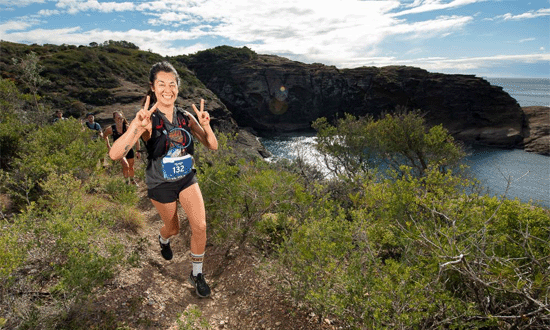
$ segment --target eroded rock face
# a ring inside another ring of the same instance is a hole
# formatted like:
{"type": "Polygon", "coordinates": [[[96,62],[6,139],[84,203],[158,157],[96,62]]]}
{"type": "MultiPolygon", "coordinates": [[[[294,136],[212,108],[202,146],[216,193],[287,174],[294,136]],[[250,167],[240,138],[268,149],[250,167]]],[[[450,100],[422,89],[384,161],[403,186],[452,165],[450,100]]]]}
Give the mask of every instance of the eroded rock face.
{"type": "Polygon", "coordinates": [[[524,147],[525,151],[532,152],[545,155],[550,156],[550,107],[534,106],[522,108],[526,118],[524,130],[524,147]]]}
{"type": "Polygon", "coordinates": [[[336,118],[348,113],[358,116],[371,115],[376,117],[385,112],[395,111],[397,107],[422,110],[429,125],[442,124],[454,136],[464,141],[502,147],[520,147],[523,142],[523,113],[517,101],[499,87],[491,85],[484,79],[469,75],[455,75],[432,73],[422,69],[402,66],[368,67],[340,70],[334,67],[320,64],[306,64],[271,55],[258,55],[248,60],[228,60],[209,57],[208,62],[195,59],[185,63],[207,87],[215,93],[231,112],[239,126],[249,126],[258,131],[295,131],[309,129],[311,122],[320,117],[336,118]]]}

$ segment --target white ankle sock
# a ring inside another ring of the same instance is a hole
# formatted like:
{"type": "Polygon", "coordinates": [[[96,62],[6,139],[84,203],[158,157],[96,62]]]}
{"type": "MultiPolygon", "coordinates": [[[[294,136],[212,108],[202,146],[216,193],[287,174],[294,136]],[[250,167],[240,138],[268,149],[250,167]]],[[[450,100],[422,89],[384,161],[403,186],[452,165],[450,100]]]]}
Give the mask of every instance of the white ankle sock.
{"type": "Polygon", "coordinates": [[[194,255],[196,254],[191,253],[191,256],[193,268],[193,276],[197,276],[200,273],[202,273],[202,267],[203,263],[204,253],[199,255],[194,255]]]}
{"type": "Polygon", "coordinates": [[[171,241],[168,239],[164,239],[159,233],[159,241],[163,244],[167,244],[171,241]]]}

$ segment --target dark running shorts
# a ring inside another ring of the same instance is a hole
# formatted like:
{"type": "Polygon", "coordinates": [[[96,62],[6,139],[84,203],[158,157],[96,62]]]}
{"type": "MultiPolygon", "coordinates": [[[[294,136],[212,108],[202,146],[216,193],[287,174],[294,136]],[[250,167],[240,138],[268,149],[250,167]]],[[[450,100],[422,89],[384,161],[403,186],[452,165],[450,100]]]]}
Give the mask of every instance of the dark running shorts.
{"type": "Polygon", "coordinates": [[[170,203],[176,201],[179,197],[179,193],[187,188],[193,184],[198,182],[195,175],[195,171],[193,168],[193,171],[181,179],[177,181],[173,182],[166,182],[159,185],[154,188],[148,190],[148,197],[151,199],[161,203],[170,203]]]}

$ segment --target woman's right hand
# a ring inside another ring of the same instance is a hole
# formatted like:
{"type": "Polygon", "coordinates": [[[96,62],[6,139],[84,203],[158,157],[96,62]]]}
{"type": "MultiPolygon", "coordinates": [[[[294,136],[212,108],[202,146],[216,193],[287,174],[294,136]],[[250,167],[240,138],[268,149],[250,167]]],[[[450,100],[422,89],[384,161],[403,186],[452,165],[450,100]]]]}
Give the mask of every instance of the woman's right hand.
{"type": "Polygon", "coordinates": [[[151,115],[156,109],[157,103],[155,103],[149,110],[150,96],[147,96],[146,99],[144,106],[136,115],[135,120],[140,128],[147,130],[151,130],[151,118],[150,120],[151,115]]]}

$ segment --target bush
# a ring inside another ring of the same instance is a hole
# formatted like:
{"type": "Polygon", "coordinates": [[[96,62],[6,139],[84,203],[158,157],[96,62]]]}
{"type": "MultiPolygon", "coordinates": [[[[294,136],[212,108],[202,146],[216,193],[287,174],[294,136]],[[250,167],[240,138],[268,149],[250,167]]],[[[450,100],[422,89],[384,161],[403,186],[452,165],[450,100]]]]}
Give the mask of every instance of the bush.
{"type": "Polygon", "coordinates": [[[135,255],[126,252],[117,235],[112,235],[112,230],[120,228],[119,222],[128,213],[117,204],[112,204],[99,195],[89,195],[81,180],[66,174],[48,176],[41,184],[42,197],[12,219],[8,227],[10,235],[2,235],[0,242],[2,249],[9,248],[10,253],[2,256],[1,278],[3,282],[10,279],[21,292],[33,292],[35,286],[41,287],[40,291],[49,294],[47,299],[34,299],[25,295],[18,295],[3,288],[0,297],[1,304],[10,301],[6,306],[11,306],[4,312],[11,316],[8,327],[18,324],[22,327],[39,328],[54,328],[55,319],[76,304],[86,301],[91,293],[101,289],[105,282],[114,276],[117,267],[127,262],[135,264],[135,255]],[[29,312],[23,313],[14,311],[22,305],[29,312]],[[54,305],[64,306],[61,310],[57,309],[58,315],[52,312],[54,305]],[[14,244],[21,248],[15,249],[14,244]],[[123,258],[127,253],[129,258],[123,258]]]}
{"type": "Polygon", "coordinates": [[[301,207],[308,204],[307,200],[311,198],[302,185],[297,175],[278,169],[259,159],[239,159],[229,146],[231,139],[223,134],[218,134],[219,150],[215,152],[206,152],[202,146],[198,148],[199,179],[204,197],[210,236],[214,242],[228,246],[237,245],[254,241],[262,245],[262,249],[271,250],[271,246],[266,245],[265,235],[270,236],[273,243],[280,241],[280,232],[274,233],[273,224],[268,224],[270,216],[281,219],[280,224],[284,226],[277,229],[288,231],[292,225],[293,221],[282,220],[299,216],[301,207]]]}
{"type": "Polygon", "coordinates": [[[24,108],[27,103],[28,97],[19,93],[14,83],[11,81],[0,78],[0,170],[6,170],[10,169],[13,161],[19,151],[19,147],[23,138],[34,125],[27,124],[18,118],[26,118],[26,116],[21,116],[24,108]]]}
{"type": "Polygon", "coordinates": [[[137,195],[137,190],[135,185],[131,184],[126,184],[126,180],[122,176],[118,175],[117,177],[107,180],[104,188],[106,193],[110,195],[113,199],[115,201],[121,204],[131,206],[135,206],[139,200],[139,198],[137,195]]]}
{"type": "Polygon", "coordinates": [[[441,125],[435,126],[428,129],[422,116],[417,112],[406,112],[399,108],[395,113],[386,115],[381,119],[376,121],[371,117],[356,118],[350,114],[339,120],[335,126],[330,125],[325,118],[321,118],[314,122],[313,127],[318,131],[316,148],[324,157],[326,166],[336,175],[343,175],[351,177],[358,173],[367,173],[378,168],[383,170],[389,168],[399,172],[402,165],[408,165],[416,176],[424,175],[429,166],[437,166],[441,172],[450,169],[456,169],[459,161],[465,154],[461,148],[441,125]]]}
{"type": "Polygon", "coordinates": [[[25,255],[26,251],[25,247],[19,244],[19,236],[21,235],[20,228],[5,220],[1,220],[2,230],[2,234],[0,237],[0,279],[7,281],[13,272],[25,262],[25,255]]]}
{"type": "Polygon", "coordinates": [[[435,167],[428,169],[422,177],[414,176],[410,168],[403,167],[393,177],[380,182],[367,178],[362,180],[362,190],[349,198],[354,204],[347,210],[327,199],[316,198],[306,221],[283,243],[281,251],[282,273],[289,280],[287,286],[297,299],[305,300],[321,314],[335,314],[353,328],[398,329],[469,328],[493,328],[514,327],[520,329],[542,329],[550,325],[546,302],[550,297],[550,216],[547,210],[518,202],[465,193],[473,186],[472,182],[435,167]]]}
{"type": "Polygon", "coordinates": [[[98,170],[97,165],[106,153],[106,145],[101,141],[92,139],[93,132],[89,130],[84,130],[79,122],[73,118],[37,128],[26,135],[23,139],[19,149],[19,157],[14,163],[14,169],[8,176],[7,187],[18,205],[23,203],[28,205],[32,201],[36,201],[41,193],[39,183],[50,175],[70,174],[80,178],[85,178],[94,172],[98,170]]]}

